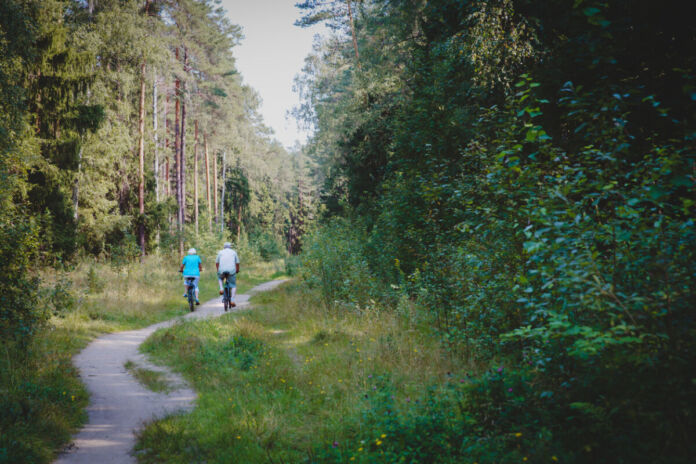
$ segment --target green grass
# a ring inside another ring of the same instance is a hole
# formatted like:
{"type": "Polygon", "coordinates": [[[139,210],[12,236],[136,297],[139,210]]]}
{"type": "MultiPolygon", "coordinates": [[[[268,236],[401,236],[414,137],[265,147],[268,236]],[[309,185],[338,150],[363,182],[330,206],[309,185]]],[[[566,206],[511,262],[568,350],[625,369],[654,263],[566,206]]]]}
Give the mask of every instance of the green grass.
{"type": "Polygon", "coordinates": [[[254,309],[229,314],[214,320],[190,322],[157,332],[144,343],[143,350],[182,373],[200,395],[196,407],[190,414],[172,416],[151,424],[141,433],[137,447],[139,461],[143,463],[168,462],[177,463],[194,462],[304,462],[314,449],[353,437],[361,430],[361,415],[378,378],[390,378],[396,403],[403,404],[422,396],[432,384],[447,383],[448,374],[471,366],[457,365],[440,347],[436,337],[423,328],[416,318],[370,308],[358,313],[329,313],[324,310],[317,295],[300,284],[290,282],[277,291],[260,294],[253,299],[254,309]]]}
{"type": "Polygon", "coordinates": [[[152,391],[166,393],[172,391],[173,387],[166,379],[166,374],[162,372],[139,367],[133,362],[129,360],[125,363],[124,367],[145,387],[152,391]]]}
{"type": "MultiPolygon", "coordinates": [[[[150,255],[143,264],[135,263],[119,268],[96,262],[83,263],[69,273],[46,272],[42,279],[48,283],[63,279],[71,281],[69,306],[59,308],[61,316],[53,317],[29,346],[21,347],[3,344],[0,354],[0,463],[31,462],[41,463],[50,462],[86,419],[84,410],[88,403],[88,396],[70,359],[96,337],[105,333],[139,328],[188,313],[187,302],[182,296],[183,288],[178,258],[150,255]]],[[[279,262],[254,265],[243,268],[237,283],[242,288],[249,288],[259,282],[269,279],[283,265],[279,262]]],[[[219,296],[213,259],[208,259],[203,263],[204,269],[200,286],[200,300],[205,301],[219,296]]]]}

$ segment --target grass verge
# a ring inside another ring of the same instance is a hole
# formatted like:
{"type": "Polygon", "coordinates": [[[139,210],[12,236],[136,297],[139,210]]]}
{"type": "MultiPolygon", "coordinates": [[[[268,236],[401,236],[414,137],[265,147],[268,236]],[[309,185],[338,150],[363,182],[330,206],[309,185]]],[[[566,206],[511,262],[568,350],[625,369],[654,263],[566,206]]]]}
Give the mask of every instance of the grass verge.
{"type": "Polygon", "coordinates": [[[166,374],[162,372],[139,367],[134,362],[129,360],[125,363],[124,367],[145,387],[152,391],[165,393],[173,390],[172,386],[166,379],[166,374]]]}
{"type": "Polygon", "coordinates": [[[200,394],[196,408],[189,414],[172,416],[151,424],[141,432],[137,446],[139,463],[169,462],[311,462],[316,448],[339,448],[363,430],[362,418],[369,403],[382,396],[384,384],[389,384],[389,401],[404,406],[425,396],[432,388],[449,383],[456,372],[472,366],[459,365],[442,350],[437,338],[410,316],[375,309],[356,312],[331,313],[324,310],[317,295],[300,284],[290,283],[277,290],[254,297],[254,309],[232,313],[214,320],[190,322],[157,332],[144,343],[143,350],[182,373],[200,394]]]}
{"type": "MultiPolygon", "coordinates": [[[[42,302],[54,310],[55,314],[37,336],[25,347],[4,343],[0,348],[0,463],[15,463],[22,462],[49,463],[86,419],[85,408],[88,403],[88,396],[71,362],[72,357],[97,336],[105,333],[139,328],[188,313],[186,300],[182,298],[183,288],[178,257],[149,256],[143,264],[136,263],[115,268],[105,263],[84,262],[68,273],[48,272],[41,280],[51,283],[42,292],[42,302]]],[[[247,288],[279,271],[283,266],[282,261],[274,263],[263,263],[247,266],[239,276],[238,286],[247,288]]],[[[200,300],[205,301],[218,295],[213,257],[203,262],[204,270],[200,286],[200,300]]]]}

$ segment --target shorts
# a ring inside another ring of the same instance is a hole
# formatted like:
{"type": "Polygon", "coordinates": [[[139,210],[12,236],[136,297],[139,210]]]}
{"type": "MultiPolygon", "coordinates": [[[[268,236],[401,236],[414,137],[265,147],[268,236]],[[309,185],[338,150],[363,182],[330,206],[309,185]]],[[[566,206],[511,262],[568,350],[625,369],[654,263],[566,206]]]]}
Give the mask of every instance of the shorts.
{"type": "Polygon", "coordinates": [[[194,280],[194,288],[198,288],[199,280],[200,280],[200,276],[183,276],[184,281],[183,279],[184,286],[186,286],[186,279],[189,278],[193,278],[194,280]]]}
{"type": "Polygon", "coordinates": [[[218,277],[222,282],[223,278],[223,274],[227,274],[228,285],[233,288],[236,288],[236,274],[231,273],[228,271],[218,272],[218,277]]]}

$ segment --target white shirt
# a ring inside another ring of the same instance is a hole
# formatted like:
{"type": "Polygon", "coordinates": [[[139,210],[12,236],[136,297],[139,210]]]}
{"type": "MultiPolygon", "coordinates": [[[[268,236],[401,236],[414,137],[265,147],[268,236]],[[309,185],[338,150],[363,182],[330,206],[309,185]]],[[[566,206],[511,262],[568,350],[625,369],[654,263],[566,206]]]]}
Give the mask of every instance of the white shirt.
{"type": "Polygon", "coordinates": [[[218,271],[221,272],[228,272],[232,274],[236,274],[236,264],[241,263],[236,252],[230,248],[225,248],[217,254],[216,263],[219,264],[218,271]]]}

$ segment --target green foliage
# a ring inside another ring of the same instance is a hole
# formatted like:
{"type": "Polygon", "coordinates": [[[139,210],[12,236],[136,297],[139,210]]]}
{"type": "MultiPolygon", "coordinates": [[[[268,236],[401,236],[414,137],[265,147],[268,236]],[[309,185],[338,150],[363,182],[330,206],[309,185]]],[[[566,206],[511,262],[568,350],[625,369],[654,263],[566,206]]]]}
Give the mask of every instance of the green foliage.
{"type": "Polygon", "coordinates": [[[56,273],[51,284],[48,288],[42,289],[40,301],[44,307],[49,309],[54,316],[60,316],[68,313],[75,309],[78,299],[73,288],[73,282],[66,274],[56,273]]]}
{"type": "Polygon", "coordinates": [[[250,239],[258,251],[262,259],[266,261],[271,261],[282,257],[287,253],[283,248],[283,244],[279,238],[267,232],[263,232],[250,239]]]}
{"type": "Polygon", "coordinates": [[[355,307],[368,304],[374,294],[373,281],[365,255],[365,245],[366,237],[364,229],[359,226],[344,220],[337,219],[326,225],[316,230],[309,235],[302,257],[305,270],[305,279],[311,287],[319,289],[327,309],[339,307],[343,301],[355,307]]]}
{"type": "MultiPolygon", "coordinates": [[[[685,20],[675,2],[668,7],[647,1],[614,3],[557,1],[426,2],[415,8],[410,2],[363,1],[360,17],[362,69],[344,72],[352,41],[337,34],[318,47],[303,79],[306,116],[319,128],[309,150],[318,162],[327,213],[344,214],[350,204],[367,226],[353,261],[366,263],[366,275],[380,290],[362,295],[357,305],[387,294],[395,286],[423,306],[454,356],[466,353],[528,366],[509,376],[520,378],[517,386],[484,374],[471,382],[478,387],[466,390],[464,414],[474,417],[478,426],[470,431],[485,447],[472,446],[471,459],[480,462],[505,462],[523,457],[504,435],[523,429],[531,463],[555,458],[567,462],[687,462],[694,449],[682,432],[695,427],[689,365],[696,363],[693,310],[696,269],[693,196],[695,190],[694,79],[694,25],[685,20]],[[503,394],[502,384],[523,395],[519,405],[503,394]],[[371,85],[392,80],[409,83],[405,87],[371,85]]],[[[318,265],[316,260],[307,262],[308,282],[325,287],[331,298],[354,302],[339,283],[338,272],[318,265]]],[[[323,256],[343,256],[333,225],[328,225],[323,256]]]]}
{"type": "Polygon", "coordinates": [[[0,340],[10,343],[14,340],[21,345],[28,343],[35,332],[46,320],[49,314],[44,307],[38,304],[38,292],[39,280],[30,273],[30,264],[37,255],[38,241],[37,228],[33,222],[18,214],[10,216],[6,212],[0,219],[0,257],[5,274],[0,281],[0,340]]]}

